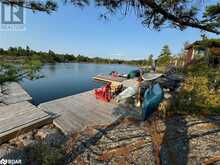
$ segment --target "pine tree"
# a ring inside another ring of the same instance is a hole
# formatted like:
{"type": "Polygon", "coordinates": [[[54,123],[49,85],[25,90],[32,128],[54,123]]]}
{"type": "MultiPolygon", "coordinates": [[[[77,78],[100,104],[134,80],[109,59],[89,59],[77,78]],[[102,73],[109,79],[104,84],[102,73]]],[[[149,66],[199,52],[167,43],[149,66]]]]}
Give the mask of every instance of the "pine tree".
{"type": "Polygon", "coordinates": [[[50,56],[55,56],[55,53],[51,50],[49,50],[48,53],[50,56]]]}
{"type": "Polygon", "coordinates": [[[168,45],[164,45],[161,51],[161,54],[159,55],[158,62],[160,65],[167,65],[171,59],[171,53],[170,49],[168,45]]]}
{"type": "Polygon", "coordinates": [[[26,46],[26,51],[25,52],[26,56],[27,56],[31,55],[30,48],[29,46],[26,46]]]}
{"type": "Polygon", "coordinates": [[[168,45],[164,45],[161,52],[160,57],[165,56],[170,56],[171,54],[171,53],[170,49],[168,45]]]}
{"type": "Polygon", "coordinates": [[[151,53],[148,57],[147,61],[147,65],[152,65],[153,61],[153,55],[151,53]]]}
{"type": "MultiPolygon", "coordinates": [[[[211,32],[216,34],[220,34],[220,2],[216,1],[212,3],[209,2],[209,0],[204,1],[174,0],[97,0],[93,1],[89,0],[65,0],[64,2],[67,4],[72,4],[75,6],[82,7],[86,6],[90,4],[94,4],[97,6],[103,8],[108,11],[104,11],[105,14],[101,14],[101,17],[106,18],[115,14],[116,13],[120,13],[126,16],[129,15],[129,12],[135,11],[136,15],[144,26],[148,28],[152,28],[158,30],[164,27],[179,28],[180,30],[184,30],[188,27],[199,29],[201,31],[211,32]]],[[[47,0],[43,1],[39,0],[24,0],[20,1],[12,0],[0,0],[0,2],[5,4],[19,6],[36,11],[38,11],[50,13],[56,11],[58,7],[57,1],[47,0]]]]}

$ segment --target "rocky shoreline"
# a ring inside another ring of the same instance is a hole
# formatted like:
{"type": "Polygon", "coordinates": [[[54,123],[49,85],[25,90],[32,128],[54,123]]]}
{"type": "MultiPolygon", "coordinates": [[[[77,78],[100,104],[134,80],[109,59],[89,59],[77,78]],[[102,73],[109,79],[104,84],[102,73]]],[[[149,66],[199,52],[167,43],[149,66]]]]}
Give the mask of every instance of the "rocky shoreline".
{"type": "Polygon", "coordinates": [[[0,159],[1,157],[8,158],[22,158],[22,149],[24,149],[26,147],[32,146],[39,143],[44,143],[48,145],[49,146],[55,146],[59,145],[64,141],[65,137],[65,135],[61,132],[52,124],[48,125],[41,127],[43,128],[35,129],[27,133],[20,135],[15,138],[12,139],[6,143],[4,143],[1,145],[0,146],[0,159]],[[12,154],[16,153],[15,154],[15,155],[12,154]]]}
{"type": "Polygon", "coordinates": [[[202,117],[204,116],[175,116],[164,121],[153,117],[147,122],[142,122],[132,119],[128,119],[126,118],[118,122],[117,124],[105,127],[94,127],[88,128],[81,132],[72,136],[68,142],[65,158],[68,164],[145,164],[162,164],[166,165],[175,164],[187,164],[191,165],[204,164],[220,164],[220,117],[216,116],[202,117]]]}
{"type": "Polygon", "coordinates": [[[98,126],[88,127],[81,131],[73,134],[70,136],[66,136],[57,129],[53,124],[47,125],[43,127],[21,135],[0,146],[0,157],[6,159],[20,159],[27,163],[37,164],[40,162],[32,162],[34,159],[33,152],[39,151],[44,152],[45,149],[40,148],[43,144],[50,150],[46,149],[48,155],[53,152],[58,159],[53,158],[56,164],[60,164],[60,161],[65,164],[138,164],[136,165],[143,164],[149,165],[160,164],[168,165],[173,164],[187,164],[191,165],[204,164],[220,164],[220,116],[210,116],[206,117],[200,116],[176,116],[163,120],[156,118],[154,115],[149,121],[143,122],[137,120],[133,118],[124,118],[108,126],[98,126]],[[32,154],[28,153],[32,150],[32,154]]]}

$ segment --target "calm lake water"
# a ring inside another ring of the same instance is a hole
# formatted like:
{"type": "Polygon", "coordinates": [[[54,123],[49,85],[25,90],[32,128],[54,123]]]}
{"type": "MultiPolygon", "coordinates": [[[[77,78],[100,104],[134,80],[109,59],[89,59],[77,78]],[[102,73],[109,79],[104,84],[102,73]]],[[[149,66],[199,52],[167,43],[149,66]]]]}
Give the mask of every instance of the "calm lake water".
{"type": "Polygon", "coordinates": [[[31,80],[24,79],[21,83],[25,90],[32,96],[33,100],[33,104],[37,105],[41,103],[45,102],[59,98],[76,94],[96,88],[101,86],[103,84],[95,82],[92,77],[97,74],[109,74],[113,69],[121,73],[127,73],[131,70],[137,67],[127,65],[109,64],[111,65],[105,64],[94,64],[72,63],[60,63],[58,64],[47,64],[41,69],[40,73],[46,77],[35,80],[31,81],[31,80]]]}

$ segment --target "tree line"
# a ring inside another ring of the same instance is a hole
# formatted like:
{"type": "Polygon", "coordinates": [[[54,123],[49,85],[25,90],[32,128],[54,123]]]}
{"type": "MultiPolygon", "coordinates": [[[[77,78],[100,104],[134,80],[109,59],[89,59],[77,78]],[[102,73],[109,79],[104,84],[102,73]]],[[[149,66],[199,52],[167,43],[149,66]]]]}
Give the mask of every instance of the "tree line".
{"type": "MultiPolygon", "coordinates": [[[[141,66],[149,66],[153,63],[154,59],[152,54],[148,56],[148,58],[140,60],[128,60],[110,59],[95,57],[93,58],[81,55],[75,56],[71,54],[60,54],[56,53],[51,50],[47,52],[31,50],[29,46],[26,46],[26,48],[18,47],[9,47],[7,50],[0,48],[0,85],[7,81],[18,81],[23,78],[34,79],[42,76],[37,74],[40,69],[44,63],[51,63],[74,62],[85,62],[89,63],[120,64],[127,64],[141,66]]],[[[162,50],[157,60],[158,65],[167,65],[172,58],[170,49],[168,45],[165,45],[162,50]]]]}
{"type": "MultiPolygon", "coordinates": [[[[153,61],[153,54],[149,55],[146,59],[134,60],[133,60],[111,59],[99,57],[90,57],[82,55],[65,54],[57,53],[53,52],[55,51],[50,50],[47,52],[31,50],[29,46],[26,46],[26,48],[18,47],[10,47],[7,49],[0,48],[0,58],[5,59],[10,58],[8,59],[13,59],[9,57],[14,57],[15,60],[19,59],[34,60],[38,60],[42,62],[43,63],[59,63],[78,62],[93,63],[114,64],[124,64],[137,65],[142,66],[151,65],[153,61]]],[[[165,45],[162,50],[157,60],[159,64],[167,64],[171,58],[171,53],[168,45],[165,45]]]]}

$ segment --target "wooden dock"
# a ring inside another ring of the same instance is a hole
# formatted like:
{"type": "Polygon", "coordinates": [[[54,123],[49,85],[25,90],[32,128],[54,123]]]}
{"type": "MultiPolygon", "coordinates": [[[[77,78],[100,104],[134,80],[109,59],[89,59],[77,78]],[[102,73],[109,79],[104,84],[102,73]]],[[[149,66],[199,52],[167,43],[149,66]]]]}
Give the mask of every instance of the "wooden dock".
{"type": "Polygon", "coordinates": [[[18,103],[5,106],[0,106],[0,144],[23,133],[27,132],[34,129],[49,123],[52,123],[53,116],[44,112],[36,107],[30,103],[26,101],[18,103]]]}
{"type": "Polygon", "coordinates": [[[32,98],[22,87],[19,83],[15,82],[7,82],[5,83],[1,86],[0,87],[1,88],[0,93],[0,100],[2,103],[3,104],[8,105],[17,103],[25,101],[31,101],[32,99],[32,98]]]}
{"type": "Polygon", "coordinates": [[[122,77],[116,77],[109,75],[97,75],[92,78],[95,80],[104,82],[115,83],[120,83],[126,80],[126,78],[122,77]]]}
{"type": "Polygon", "coordinates": [[[61,115],[52,122],[66,134],[70,134],[72,133],[88,126],[95,125],[109,124],[113,122],[118,119],[121,115],[115,115],[113,114],[115,110],[117,107],[117,105],[112,103],[107,103],[96,99],[93,93],[95,91],[90,91],[86,92],[71,96],[44,103],[39,105],[39,108],[45,111],[45,112],[54,114],[59,115],[61,115]]]}

